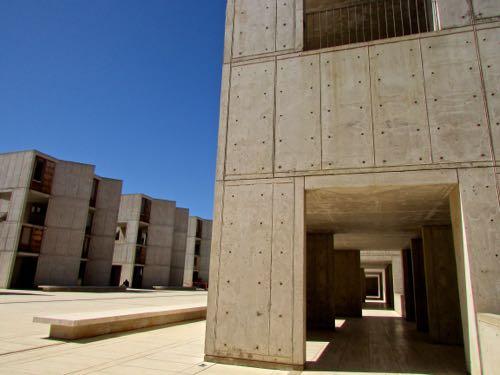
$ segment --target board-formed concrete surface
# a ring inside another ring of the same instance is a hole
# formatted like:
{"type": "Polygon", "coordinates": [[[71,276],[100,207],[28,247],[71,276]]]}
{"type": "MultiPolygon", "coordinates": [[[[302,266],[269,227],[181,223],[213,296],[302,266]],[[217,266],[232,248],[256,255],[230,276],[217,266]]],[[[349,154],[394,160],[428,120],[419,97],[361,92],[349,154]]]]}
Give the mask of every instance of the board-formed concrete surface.
{"type": "MultiPolygon", "coordinates": [[[[499,110],[497,48],[500,32],[500,8],[499,0],[438,0],[431,3],[440,10],[432,15],[430,32],[419,27],[405,36],[354,43],[349,35],[342,45],[314,50],[310,39],[328,37],[332,26],[334,33],[343,34],[342,21],[322,28],[321,14],[314,7],[338,5],[334,13],[349,12],[344,1],[302,0],[275,1],[228,0],[220,108],[220,114],[206,343],[206,359],[222,362],[231,361],[300,370],[304,364],[307,311],[306,240],[309,233],[334,233],[335,250],[380,251],[409,249],[412,240],[422,238],[422,226],[452,225],[461,315],[467,365],[471,373],[481,373],[476,313],[500,313],[498,281],[500,267],[498,253],[500,216],[498,168],[499,110]],[[307,26],[312,14],[320,20],[312,34],[307,26]]],[[[383,269],[388,289],[387,302],[403,315],[407,314],[401,257],[383,269]]],[[[409,16],[420,25],[418,11],[409,16]]],[[[419,300],[418,312],[428,310],[419,300]]],[[[425,7],[428,2],[419,1],[426,15],[425,7]]]]}
{"type": "MultiPolygon", "coordinates": [[[[215,364],[203,360],[205,324],[204,320],[104,336],[70,342],[47,339],[49,327],[29,322],[35,313],[57,311],[93,311],[112,308],[128,308],[132,306],[154,306],[206,302],[206,292],[161,292],[100,294],[86,293],[55,293],[10,291],[0,290],[0,374],[137,374],[281,374],[285,375],[291,372],[215,364]]],[[[459,374],[463,373],[461,365],[463,354],[460,348],[428,344],[418,332],[391,311],[370,308],[363,310],[364,319],[336,320],[336,332],[325,336],[312,334],[307,341],[307,365],[313,371],[304,371],[303,374],[355,374],[365,372],[380,374],[389,372],[406,373],[436,373],[459,374]],[[324,368],[340,370],[336,372],[323,371],[324,368]]]]}

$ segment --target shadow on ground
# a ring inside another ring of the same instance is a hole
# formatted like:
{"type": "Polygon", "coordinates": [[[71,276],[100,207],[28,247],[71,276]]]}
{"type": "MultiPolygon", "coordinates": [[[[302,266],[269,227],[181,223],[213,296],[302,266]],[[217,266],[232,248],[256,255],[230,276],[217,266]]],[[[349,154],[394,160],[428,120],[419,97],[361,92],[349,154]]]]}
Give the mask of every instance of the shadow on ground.
{"type": "Polygon", "coordinates": [[[427,334],[416,331],[415,324],[409,323],[398,317],[366,316],[362,318],[349,318],[337,325],[336,331],[308,331],[307,344],[308,360],[306,367],[308,371],[329,371],[428,374],[466,374],[464,352],[461,346],[440,345],[431,343],[427,334]]]}

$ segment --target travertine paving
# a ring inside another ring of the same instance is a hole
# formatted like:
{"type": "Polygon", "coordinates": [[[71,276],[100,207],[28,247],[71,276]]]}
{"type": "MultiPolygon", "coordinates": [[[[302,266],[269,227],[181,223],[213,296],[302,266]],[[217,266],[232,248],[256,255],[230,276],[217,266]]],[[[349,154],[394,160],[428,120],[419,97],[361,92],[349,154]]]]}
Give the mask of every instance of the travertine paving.
{"type": "Polygon", "coordinates": [[[59,345],[60,342],[47,339],[49,326],[42,324],[36,324],[32,322],[34,316],[61,313],[89,312],[115,310],[125,308],[156,306],[168,306],[193,303],[193,304],[206,303],[206,292],[191,292],[177,291],[159,292],[141,291],[122,293],[76,293],[62,292],[52,293],[33,291],[24,291],[4,290],[0,289],[0,355],[7,353],[33,349],[46,346],[59,345]]]}
{"type": "MultiPolygon", "coordinates": [[[[206,301],[206,292],[183,292],[177,291],[159,292],[115,293],[65,293],[15,292],[2,290],[0,294],[0,374],[198,374],[299,374],[301,373],[214,364],[203,361],[204,349],[205,321],[198,321],[99,337],[71,342],[47,339],[49,327],[31,322],[32,316],[41,313],[89,311],[101,311],[133,306],[156,306],[183,303],[197,303],[206,301]]],[[[463,351],[457,347],[430,344],[408,324],[392,311],[364,309],[364,319],[337,320],[337,331],[333,333],[316,332],[310,335],[307,345],[307,357],[309,370],[303,374],[314,374],[318,372],[326,374],[383,373],[430,374],[463,374],[463,351]]]]}

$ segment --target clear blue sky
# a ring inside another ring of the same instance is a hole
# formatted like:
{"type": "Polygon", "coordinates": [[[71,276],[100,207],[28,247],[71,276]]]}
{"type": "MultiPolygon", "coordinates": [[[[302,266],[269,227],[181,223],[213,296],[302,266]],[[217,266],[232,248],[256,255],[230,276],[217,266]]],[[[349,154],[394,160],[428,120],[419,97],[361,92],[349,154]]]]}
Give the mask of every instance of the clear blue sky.
{"type": "Polygon", "coordinates": [[[36,149],[62,159],[95,164],[99,175],[124,180],[124,193],[144,193],[155,197],[176,200],[178,205],[190,208],[191,214],[212,218],[212,209],[224,30],[225,0],[0,0],[0,152],[30,149],[36,149]]]}

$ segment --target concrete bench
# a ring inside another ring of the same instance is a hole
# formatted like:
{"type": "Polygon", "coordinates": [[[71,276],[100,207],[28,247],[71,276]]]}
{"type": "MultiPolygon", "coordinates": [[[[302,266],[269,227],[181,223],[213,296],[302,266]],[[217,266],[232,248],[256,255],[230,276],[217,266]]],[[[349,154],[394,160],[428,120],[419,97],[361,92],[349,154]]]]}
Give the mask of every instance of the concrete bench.
{"type": "Polygon", "coordinates": [[[190,304],[165,307],[148,307],[116,310],[112,311],[90,312],[54,315],[46,316],[35,316],[32,322],[50,324],[50,337],[52,338],[72,340],[93,337],[106,334],[134,330],[149,327],[192,320],[201,319],[206,318],[206,305],[200,305],[190,304]]]}
{"type": "Polygon", "coordinates": [[[62,286],[46,285],[42,285],[37,287],[46,292],[88,292],[99,293],[122,292],[126,292],[128,287],[122,286],[62,286]]]}

